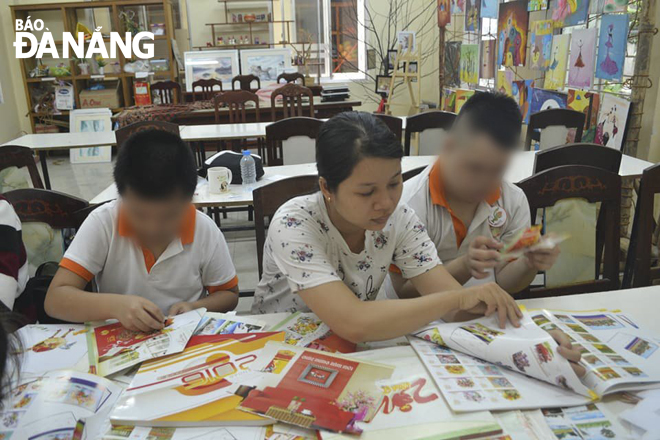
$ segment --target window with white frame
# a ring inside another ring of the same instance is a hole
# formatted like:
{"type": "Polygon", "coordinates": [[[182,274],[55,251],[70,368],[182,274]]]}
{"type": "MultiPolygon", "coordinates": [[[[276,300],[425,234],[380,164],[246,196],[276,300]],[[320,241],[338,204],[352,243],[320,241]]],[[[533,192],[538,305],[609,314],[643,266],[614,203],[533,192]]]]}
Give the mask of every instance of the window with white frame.
{"type": "Polygon", "coordinates": [[[316,76],[319,72],[323,78],[329,78],[338,80],[365,79],[366,63],[365,30],[363,25],[365,13],[365,0],[292,0],[295,23],[295,39],[297,43],[312,43],[312,51],[310,63],[310,74],[316,76]]]}

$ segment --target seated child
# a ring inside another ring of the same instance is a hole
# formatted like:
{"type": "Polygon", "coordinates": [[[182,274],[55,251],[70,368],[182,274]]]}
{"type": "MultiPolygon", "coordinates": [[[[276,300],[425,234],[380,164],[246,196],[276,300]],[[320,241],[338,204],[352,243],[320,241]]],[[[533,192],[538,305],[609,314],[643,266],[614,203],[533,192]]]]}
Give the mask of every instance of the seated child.
{"type": "MultiPolygon", "coordinates": [[[[461,284],[494,281],[511,294],[526,289],[538,272],[551,268],[560,253],[558,248],[529,252],[515,261],[500,261],[498,250],[518,232],[530,227],[530,215],[528,202],[522,190],[513,184],[503,181],[503,176],[519,144],[522,118],[518,105],[511,97],[498,93],[476,93],[464,104],[442,147],[437,161],[418,175],[405,183],[402,200],[412,208],[427,227],[428,233],[437,248],[438,255],[451,275],[461,284]]],[[[404,295],[417,295],[398,273],[391,272],[393,288],[400,293],[404,286],[404,295]]],[[[394,294],[390,285],[388,296],[394,294]]]]}
{"type": "Polygon", "coordinates": [[[0,195],[0,307],[0,312],[6,312],[10,311],[14,308],[15,302],[26,286],[29,277],[28,272],[28,266],[25,247],[22,240],[21,229],[21,222],[12,206],[5,198],[0,195]]]}
{"type": "Polygon", "coordinates": [[[145,331],[162,328],[166,314],[175,315],[201,307],[214,311],[232,310],[238,302],[238,280],[223,234],[209,217],[196,210],[191,202],[197,183],[196,168],[191,150],[177,135],[157,130],[147,130],[135,134],[126,141],[118,152],[113,175],[121,198],[96,208],[84,222],[64,256],[48,291],[45,304],[46,312],[53,317],[72,322],[118,319],[127,329],[145,331]],[[82,290],[91,279],[96,278],[99,294],[82,290]]]}

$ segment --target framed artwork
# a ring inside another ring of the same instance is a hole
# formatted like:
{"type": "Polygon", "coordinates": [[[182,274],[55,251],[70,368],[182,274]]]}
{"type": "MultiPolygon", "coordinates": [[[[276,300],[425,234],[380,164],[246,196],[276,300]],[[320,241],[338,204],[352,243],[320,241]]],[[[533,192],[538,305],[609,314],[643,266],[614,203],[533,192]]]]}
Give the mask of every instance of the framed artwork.
{"type": "Polygon", "coordinates": [[[475,44],[464,44],[461,46],[460,57],[460,80],[470,84],[477,84],[479,78],[478,74],[479,70],[479,45],[475,44]]]}
{"type": "Polygon", "coordinates": [[[569,89],[568,92],[567,108],[577,111],[582,112],[586,115],[585,125],[584,129],[589,129],[597,124],[598,114],[600,106],[600,96],[598,93],[582,91],[584,90],[569,89]]]}
{"type": "Polygon", "coordinates": [[[465,103],[471,96],[475,94],[475,90],[461,89],[457,89],[456,92],[455,109],[455,113],[459,113],[462,107],[465,103]]]}
{"type": "Polygon", "coordinates": [[[507,69],[505,70],[498,70],[497,75],[496,82],[498,91],[507,95],[513,97],[513,72],[507,69]]]}
{"type": "Polygon", "coordinates": [[[465,0],[450,0],[451,2],[451,13],[456,14],[460,14],[464,12],[465,6],[465,0]]]}
{"type": "Polygon", "coordinates": [[[413,31],[399,31],[397,34],[397,46],[401,48],[402,52],[416,52],[416,33],[413,31]]]}
{"type": "Polygon", "coordinates": [[[239,69],[238,54],[238,50],[215,50],[211,51],[192,51],[184,53],[184,60],[186,76],[186,90],[192,92],[192,83],[198,80],[205,79],[215,79],[221,81],[224,87],[231,87],[231,82],[232,78],[240,73],[239,69]]]}
{"type": "Polygon", "coordinates": [[[541,20],[533,22],[532,27],[532,32],[530,38],[531,42],[530,53],[530,59],[527,60],[527,67],[533,69],[545,71],[549,68],[551,61],[553,29],[553,20],[541,20]]]}
{"type": "Polygon", "coordinates": [[[417,61],[410,61],[412,62],[408,62],[406,68],[407,73],[409,73],[416,74],[418,71],[418,65],[417,61]]]}
{"type": "Polygon", "coordinates": [[[526,53],[528,26],[527,0],[517,0],[511,2],[501,3],[499,7],[498,28],[498,40],[499,44],[498,57],[498,64],[505,66],[520,66],[524,65],[526,53]]]}
{"type": "Polygon", "coordinates": [[[596,47],[597,31],[596,27],[586,29],[577,29],[572,32],[569,63],[568,86],[583,88],[591,88],[593,81],[593,74],[595,59],[595,53],[594,48],[596,47]]]}
{"type": "Polygon", "coordinates": [[[456,91],[451,89],[444,89],[443,103],[442,110],[448,112],[455,112],[456,98],[456,91]]]}
{"type": "MultiPolygon", "coordinates": [[[[78,133],[87,132],[108,132],[112,131],[112,113],[110,109],[106,108],[89,109],[73,110],[69,114],[70,124],[70,132],[78,133]]],[[[111,146],[95,146],[97,147],[78,148],[70,150],[70,160],[72,164],[85,163],[92,163],[111,162],[111,146]]]]}
{"type": "Polygon", "coordinates": [[[470,32],[478,32],[480,28],[480,18],[481,0],[466,0],[465,7],[465,31],[470,32]]]}
{"type": "Polygon", "coordinates": [[[554,35],[552,41],[552,52],[550,65],[546,73],[543,88],[551,90],[558,90],[563,88],[565,83],[569,47],[571,36],[570,34],[554,35]]]}
{"type": "Polygon", "coordinates": [[[398,52],[397,50],[388,50],[387,53],[387,61],[388,69],[392,71],[395,67],[395,63],[398,52]]]}
{"type": "Polygon", "coordinates": [[[621,150],[625,136],[625,130],[627,122],[630,105],[629,101],[625,99],[609,93],[603,93],[602,98],[602,106],[599,113],[594,142],[601,145],[619,150],[621,150]]]}
{"type": "Polygon", "coordinates": [[[376,87],[375,92],[385,97],[389,95],[389,91],[391,79],[391,76],[387,75],[377,75],[376,80],[376,87]]]}
{"type": "Polygon", "coordinates": [[[495,61],[497,42],[494,38],[490,40],[481,40],[481,51],[482,55],[480,64],[479,77],[483,79],[493,79],[495,76],[495,61]]]}
{"type": "Polygon", "coordinates": [[[595,74],[597,78],[609,80],[620,80],[622,76],[627,43],[628,27],[628,14],[619,15],[607,14],[602,16],[601,23],[595,74]]]}
{"type": "Polygon", "coordinates": [[[491,18],[496,19],[498,15],[499,0],[481,0],[481,10],[480,12],[481,18],[491,18]]]}
{"type": "Polygon", "coordinates": [[[544,110],[556,108],[566,108],[567,104],[567,95],[562,93],[536,88],[532,88],[531,91],[530,110],[529,108],[530,115],[544,110]]]}
{"type": "Polygon", "coordinates": [[[617,12],[627,12],[628,0],[603,0],[603,5],[601,11],[606,13],[617,12]]]}
{"type": "Polygon", "coordinates": [[[460,42],[448,42],[445,46],[445,82],[448,87],[460,87],[460,50],[462,43],[460,42]]]}
{"type": "Polygon", "coordinates": [[[518,103],[523,117],[523,121],[527,121],[528,124],[529,113],[529,109],[531,101],[531,90],[534,86],[534,80],[518,80],[512,82],[512,93],[513,97],[518,103]]]}
{"type": "Polygon", "coordinates": [[[253,49],[240,51],[240,58],[241,72],[243,75],[252,74],[260,78],[262,85],[275,83],[278,75],[287,71],[291,68],[291,54],[290,49],[284,48],[278,49],[272,48],[270,49],[253,49]]]}
{"type": "Polygon", "coordinates": [[[451,0],[437,0],[437,5],[438,27],[444,27],[451,22],[451,0]]]}
{"type": "Polygon", "coordinates": [[[585,23],[588,17],[589,9],[589,0],[573,0],[569,1],[565,0],[552,0],[550,6],[552,13],[552,19],[555,20],[555,27],[572,26],[585,23]]]}
{"type": "Polygon", "coordinates": [[[533,11],[537,11],[544,10],[548,9],[548,0],[530,0],[528,4],[528,11],[532,12],[533,11]]]}

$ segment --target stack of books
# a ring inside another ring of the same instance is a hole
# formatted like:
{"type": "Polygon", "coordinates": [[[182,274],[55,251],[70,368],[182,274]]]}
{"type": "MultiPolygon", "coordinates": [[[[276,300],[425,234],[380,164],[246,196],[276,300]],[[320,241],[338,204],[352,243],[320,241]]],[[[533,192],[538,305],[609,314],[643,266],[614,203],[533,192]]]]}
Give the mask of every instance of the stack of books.
{"type": "Polygon", "coordinates": [[[323,86],[323,90],[321,92],[322,102],[346,101],[350,97],[349,93],[349,89],[347,85],[341,84],[342,85],[323,86]]]}

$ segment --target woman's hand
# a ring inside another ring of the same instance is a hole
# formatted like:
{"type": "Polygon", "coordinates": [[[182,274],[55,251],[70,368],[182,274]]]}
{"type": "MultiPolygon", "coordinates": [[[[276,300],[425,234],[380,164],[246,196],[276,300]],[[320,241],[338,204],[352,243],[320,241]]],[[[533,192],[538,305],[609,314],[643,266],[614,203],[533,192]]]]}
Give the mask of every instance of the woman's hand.
{"type": "Polygon", "coordinates": [[[494,282],[481,285],[467,288],[459,292],[459,309],[466,312],[476,314],[481,314],[489,316],[497,312],[499,319],[499,327],[504,329],[507,319],[516,327],[520,327],[520,319],[524,316],[512,297],[494,282]]]}
{"type": "Polygon", "coordinates": [[[581,354],[579,350],[575,348],[573,348],[569,338],[562,330],[550,330],[548,332],[559,345],[558,350],[559,354],[568,360],[572,368],[578,377],[582,377],[586,374],[586,370],[583,366],[578,364],[581,358],[581,354]]]}

